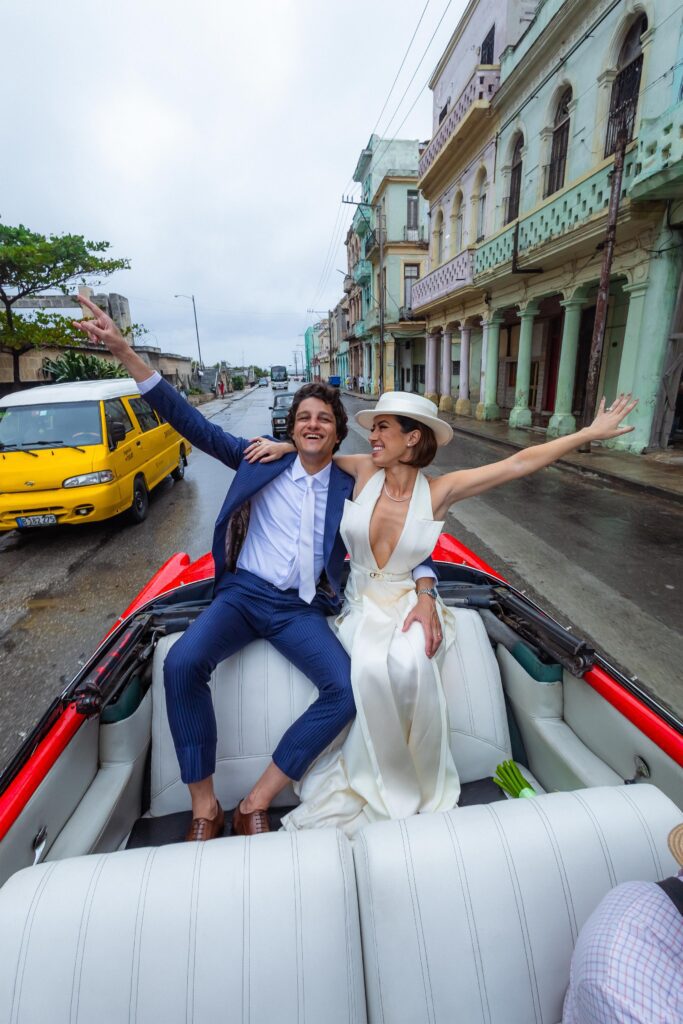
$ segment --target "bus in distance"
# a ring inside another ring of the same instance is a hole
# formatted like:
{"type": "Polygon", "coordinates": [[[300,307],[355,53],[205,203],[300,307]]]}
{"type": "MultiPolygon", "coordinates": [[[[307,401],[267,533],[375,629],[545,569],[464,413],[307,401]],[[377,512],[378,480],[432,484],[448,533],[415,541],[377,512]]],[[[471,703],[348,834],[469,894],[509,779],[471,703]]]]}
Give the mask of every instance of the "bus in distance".
{"type": "Polygon", "coordinates": [[[286,365],[272,365],[270,373],[271,384],[273,390],[278,389],[288,389],[288,377],[286,365]]]}

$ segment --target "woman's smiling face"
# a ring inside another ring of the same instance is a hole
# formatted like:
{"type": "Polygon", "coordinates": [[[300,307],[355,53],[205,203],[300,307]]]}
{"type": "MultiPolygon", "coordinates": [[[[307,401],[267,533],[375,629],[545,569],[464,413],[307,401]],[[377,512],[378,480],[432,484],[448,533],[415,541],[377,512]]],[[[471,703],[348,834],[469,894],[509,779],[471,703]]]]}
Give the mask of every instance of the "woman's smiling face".
{"type": "Polygon", "coordinates": [[[400,462],[409,462],[411,450],[420,438],[420,430],[414,430],[404,433],[397,418],[391,415],[381,415],[375,417],[369,438],[373,463],[381,468],[400,462]]]}

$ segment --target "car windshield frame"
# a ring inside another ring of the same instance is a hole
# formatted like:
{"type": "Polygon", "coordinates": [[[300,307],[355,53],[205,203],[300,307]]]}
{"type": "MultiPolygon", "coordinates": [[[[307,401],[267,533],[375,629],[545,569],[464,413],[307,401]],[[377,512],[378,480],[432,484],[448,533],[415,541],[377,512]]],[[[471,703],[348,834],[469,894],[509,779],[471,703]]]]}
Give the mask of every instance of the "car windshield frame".
{"type": "Polygon", "coordinates": [[[32,448],[81,448],[103,444],[101,409],[99,400],[88,401],[52,402],[4,406],[0,407],[0,446],[6,451],[26,451],[32,448]]]}

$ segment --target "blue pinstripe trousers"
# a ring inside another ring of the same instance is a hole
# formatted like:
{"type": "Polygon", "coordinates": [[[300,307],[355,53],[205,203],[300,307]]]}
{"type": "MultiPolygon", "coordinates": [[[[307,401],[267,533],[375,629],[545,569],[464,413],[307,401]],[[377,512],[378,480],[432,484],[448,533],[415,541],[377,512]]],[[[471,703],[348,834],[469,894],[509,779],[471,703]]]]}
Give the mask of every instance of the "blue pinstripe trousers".
{"type": "Polygon", "coordinates": [[[225,574],[209,607],[190,626],[170,650],[163,665],[168,717],[184,783],[196,782],[215,773],[217,735],[216,720],[208,681],[217,664],[259,637],[266,639],[308,677],[318,689],[319,697],[286,731],[273,754],[273,761],[288,777],[298,780],[316,757],[353,718],[355,709],[351,685],[349,656],[327,625],[324,607],[316,596],[310,606],[300,599],[296,590],[282,591],[249,572],[238,570],[237,574],[225,574]]]}

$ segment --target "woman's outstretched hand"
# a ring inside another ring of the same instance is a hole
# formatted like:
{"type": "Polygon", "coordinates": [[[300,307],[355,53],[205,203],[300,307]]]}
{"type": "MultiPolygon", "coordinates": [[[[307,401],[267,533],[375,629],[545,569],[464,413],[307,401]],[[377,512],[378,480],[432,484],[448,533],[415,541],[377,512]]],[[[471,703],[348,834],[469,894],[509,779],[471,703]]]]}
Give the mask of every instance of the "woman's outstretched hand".
{"type": "Polygon", "coordinates": [[[262,462],[268,462],[277,461],[286,454],[295,450],[293,445],[288,442],[279,442],[271,440],[265,437],[258,437],[251,440],[250,445],[244,450],[244,457],[249,463],[262,462]]]}
{"type": "Polygon", "coordinates": [[[601,400],[597,414],[593,422],[588,429],[591,434],[591,440],[605,440],[619,436],[634,430],[632,425],[621,426],[621,422],[637,405],[639,399],[632,399],[631,394],[621,393],[615,400],[609,408],[605,408],[605,397],[601,400]]]}

